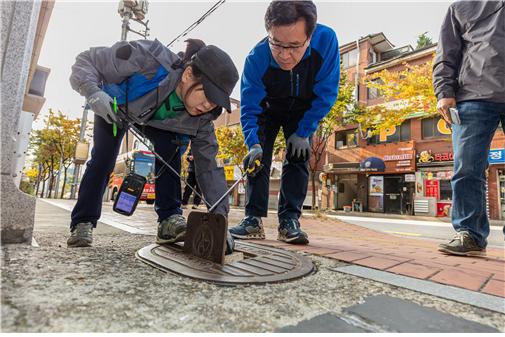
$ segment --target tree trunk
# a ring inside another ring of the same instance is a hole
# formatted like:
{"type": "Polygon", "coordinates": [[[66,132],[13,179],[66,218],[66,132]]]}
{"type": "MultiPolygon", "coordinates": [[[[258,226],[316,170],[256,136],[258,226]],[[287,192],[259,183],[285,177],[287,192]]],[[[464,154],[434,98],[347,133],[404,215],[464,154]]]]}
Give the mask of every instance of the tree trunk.
{"type": "Polygon", "coordinates": [[[45,198],[44,197],[46,182],[48,178],[44,179],[42,179],[42,190],[40,196],[41,198],[45,198]]]}
{"type": "Polygon", "coordinates": [[[52,197],[53,187],[54,179],[54,175],[52,171],[51,171],[49,179],[48,188],[47,198],[51,199],[52,197]]]}
{"type": "Polygon", "coordinates": [[[315,210],[316,202],[316,194],[315,179],[315,175],[316,171],[312,171],[312,175],[311,179],[312,183],[312,210],[315,210]]]}
{"type": "Polygon", "coordinates": [[[41,183],[40,175],[37,179],[36,183],[36,187],[35,196],[38,196],[40,185],[40,181],[41,183]]]}
{"type": "Polygon", "coordinates": [[[63,180],[62,189],[60,196],[60,199],[63,199],[65,189],[67,173],[68,167],[65,167],[63,180]]]}

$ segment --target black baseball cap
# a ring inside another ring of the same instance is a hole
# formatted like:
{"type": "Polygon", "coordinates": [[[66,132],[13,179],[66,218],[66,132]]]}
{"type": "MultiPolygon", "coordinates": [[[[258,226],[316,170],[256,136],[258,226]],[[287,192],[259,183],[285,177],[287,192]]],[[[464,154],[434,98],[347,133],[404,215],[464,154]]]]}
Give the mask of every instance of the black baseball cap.
{"type": "Polygon", "coordinates": [[[239,79],[239,74],[233,62],[228,54],[216,46],[210,45],[202,48],[192,57],[192,63],[203,73],[202,80],[203,89],[207,98],[214,103],[224,108],[229,112],[231,112],[230,96],[235,86],[239,79]]]}

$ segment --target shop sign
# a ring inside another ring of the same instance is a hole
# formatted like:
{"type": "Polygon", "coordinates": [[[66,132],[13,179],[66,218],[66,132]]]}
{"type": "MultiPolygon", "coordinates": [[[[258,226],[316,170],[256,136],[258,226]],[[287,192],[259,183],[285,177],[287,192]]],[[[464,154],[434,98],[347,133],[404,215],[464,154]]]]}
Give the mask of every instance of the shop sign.
{"type": "Polygon", "coordinates": [[[372,196],[381,196],[383,195],[384,187],[384,177],[382,176],[371,176],[369,177],[370,181],[369,195],[372,196]]]}
{"type": "Polygon", "coordinates": [[[384,155],[383,161],[401,161],[410,160],[414,157],[413,156],[410,152],[406,154],[388,155],[384,155]]]}
{"type": "Polygon", "coordinates": [[[235,181],[241,179],[242,174],[239,167],[236,165],[230,165],[228,166],[224,166],[225,177],[226,181],[235,181]]]}
{"type": "Polygon", "coordinates": [[[437,198],[438,201],[439,197],[439,181],[437,180],[425,180],[425,196],[428,197],[433,197],[437,198]]]}
{"type": "Polygon", "coordinates": [[[405,174],[405,182],[415,182],[416,180],[415,174],[405,174]]]}
{"type": "Polygon", "coordinates": [[[423,164],[425,164],[433,162],[437,162],[452,161],[453,159],[453,154],[452,152],[448,152],[432,154],[431,151],[426,151],[426,150],[419,153],[418,158],[418,163],[423,164]]]}
{"type": "Polygon", "coordinates": [[[452,134],[451,128],[448,125],[441,117],[437,123],[437,129],[439,133],[444,135],[448,135],[452,134]]]}
{"type": "Polygon", "coordinates": [[[404,166],[410,167],[411,163],[410,160],[405,160],[403,161],[399,161],[397,162],[397,166],[406,167],[404,166]]]}
{"type": "Polygon", "coordinates": [[[224,168],[226,181],[231,181],[235,180],[234,177],[235,176],[234,174],[235,166],[225,166],[224,168]]]}
{"type": "Polygon", "coordinates": [[[494,150],[490,150],[489,153],[488,160],[489,164],[501,164],[505,163],[505,149],[492,149],[494,150]]]}

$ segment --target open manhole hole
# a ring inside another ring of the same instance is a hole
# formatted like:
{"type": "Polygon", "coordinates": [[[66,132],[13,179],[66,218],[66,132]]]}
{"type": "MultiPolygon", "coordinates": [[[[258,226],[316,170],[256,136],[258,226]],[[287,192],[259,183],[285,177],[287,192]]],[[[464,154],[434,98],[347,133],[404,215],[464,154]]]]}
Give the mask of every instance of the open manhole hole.
{"type": "Polygon", "coordinates": [[[311,273],[314,269],[312,262],[309,258],[293,252],[285,251],[280,249],[243,242],[236,241],[235,252],[224,265],[200,258],[184,253],[182,245],[175,244],[165,245],[152,244],[139,250],[136,255],[142,261],[161,270],[175,273],[196,279],[227,285],[240,284],[258,284],[282,282],[300,278],[311,273]]]}

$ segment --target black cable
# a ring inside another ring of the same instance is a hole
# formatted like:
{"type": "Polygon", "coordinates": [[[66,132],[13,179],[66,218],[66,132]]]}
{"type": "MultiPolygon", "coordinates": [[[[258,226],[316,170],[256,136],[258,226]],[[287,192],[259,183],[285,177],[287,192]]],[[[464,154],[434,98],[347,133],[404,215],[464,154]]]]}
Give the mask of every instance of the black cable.
{"type": "Polygon", "coordinates": [[[175,38],[168,44],[167,43],[167,47],[169,47],[175,42],[181,38],[185,36],[195,28],[209,16],[218,8],[223,4],[224,4],[226,0],[220,0],[216,3],[205,13],[196,21],[192,24],[184,31],[175,38]]]}

